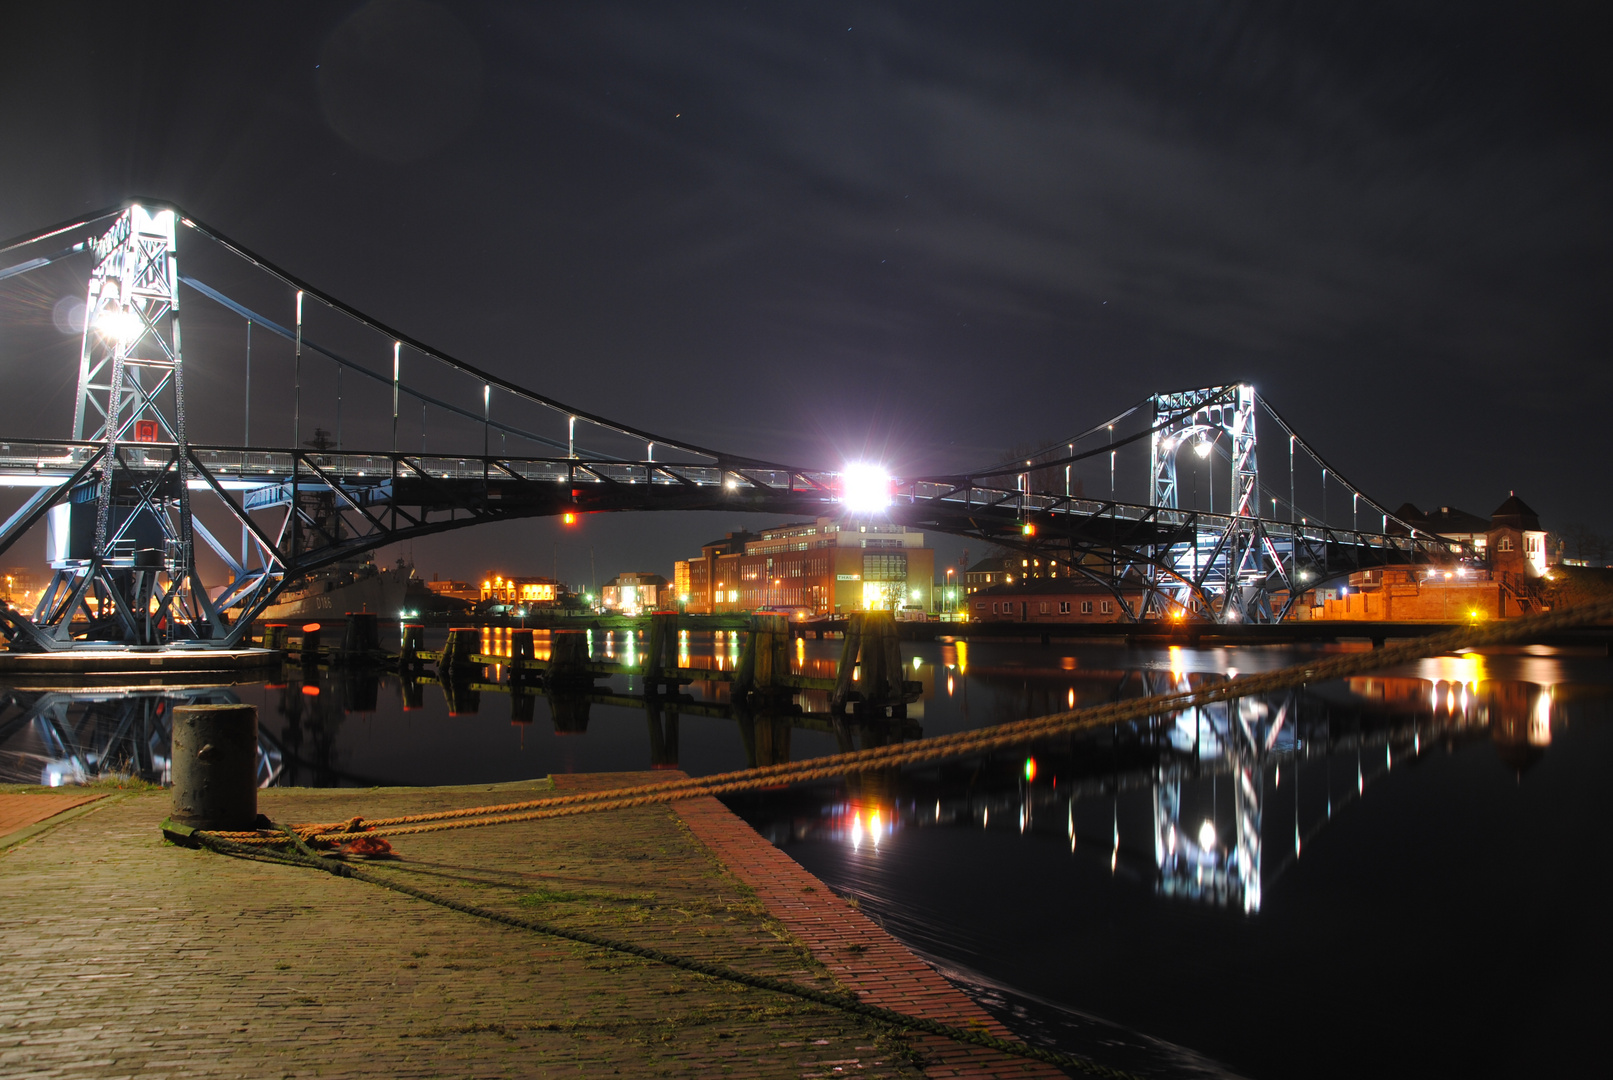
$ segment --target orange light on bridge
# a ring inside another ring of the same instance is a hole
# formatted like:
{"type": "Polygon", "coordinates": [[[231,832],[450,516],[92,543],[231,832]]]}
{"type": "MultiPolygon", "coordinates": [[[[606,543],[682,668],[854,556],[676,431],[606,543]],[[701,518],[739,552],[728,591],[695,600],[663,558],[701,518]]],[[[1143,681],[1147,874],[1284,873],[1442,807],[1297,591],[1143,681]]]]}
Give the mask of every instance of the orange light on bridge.
{"type": "Polygon", "coordinates": [[[305,633],[313,633],[318,632],[321,628],[321,624],[317,622],[313,622],[302,625],[302,631],[305,633]]]}
{"type": "Polygon", "coordinates": [[[563,525],[570,526],[575,525],[577,521],[577,514],[574,512],[565,512],[562,516],[563,525]]]}
{"type": "Polygon", "coordinates": [[[1026,521],[1022,526],[1022,534],[1026,536],[1035,536],[1037,531],[1035,524],[1026,521]]]}

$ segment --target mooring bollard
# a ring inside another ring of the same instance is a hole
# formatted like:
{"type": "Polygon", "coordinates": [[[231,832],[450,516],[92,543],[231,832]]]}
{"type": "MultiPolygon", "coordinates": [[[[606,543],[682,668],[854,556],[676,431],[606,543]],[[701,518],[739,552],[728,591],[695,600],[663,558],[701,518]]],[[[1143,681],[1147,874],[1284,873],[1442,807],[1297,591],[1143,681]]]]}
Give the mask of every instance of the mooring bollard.
{"type": "Polygon", "coordinates": [[[194,829],[238,831],[254,829],[257,818],[257,708],[249,704],[203,704],[177,707],[173,712],[171,750],[172,788],[172,820],[194,829]]]}

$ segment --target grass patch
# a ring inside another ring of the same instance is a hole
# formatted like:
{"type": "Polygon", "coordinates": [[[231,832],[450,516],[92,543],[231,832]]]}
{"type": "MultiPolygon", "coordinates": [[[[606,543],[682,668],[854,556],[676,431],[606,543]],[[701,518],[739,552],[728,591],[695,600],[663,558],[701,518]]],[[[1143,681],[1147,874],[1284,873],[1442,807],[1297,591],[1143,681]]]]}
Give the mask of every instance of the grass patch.
{"type": "Polygon", "coordinates": [[[578,890],[570,890],[541,887],[521,896],[518,902],[525,907],[539,907],[551,904],[572,903],[593,903],[636,904],[655,900],[655,893],[612,893],[578,890]]]}

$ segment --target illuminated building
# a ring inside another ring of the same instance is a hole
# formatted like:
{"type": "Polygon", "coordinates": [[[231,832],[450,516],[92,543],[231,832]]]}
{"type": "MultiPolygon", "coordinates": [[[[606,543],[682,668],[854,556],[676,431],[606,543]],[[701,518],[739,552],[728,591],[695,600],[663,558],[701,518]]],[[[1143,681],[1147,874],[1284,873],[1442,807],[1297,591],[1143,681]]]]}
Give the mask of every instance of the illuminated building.
{"type": "Polygon", "coordinates": [[[36,601],[38,584],[32,571],[24,567],[13,567],[5,570],[0,579],[0,589],[4,590],[0,596],[0,600],[19,609],[31,609],[36,601]]]}
{"type": "Polygon", "coordinates": [[[934,573],[934,552],[924,546],[923,533],[888,523],[862,523],[825,517],[812,522],[787,523],[755,533],[738,532],[704,545],[700,557],[688,560],[688,612],[725,613],[771,609],[793,614],[823,615],[871,610],[927,609],[930,605],[934,573]]]}
{"type": "Polygon", "coordinates": [[[564,586],[550,578],[540,577],[506,577],[495,574],[482,582],[478,600],[510,605],[539,606],[554,606],[560,603],[564,595],[564,586]]]}
{"type": "Polygon", "coordinates": [[[1518,616],[1542,610],[1542,580],[1549,566],[1546,537],[1535,512],[1513,494],[1495,510],[1488,521],[1446,506],[1424,515],[1408,503],[1396,513],[1416,530],[1426,531],[1470,545],[1476,557],[1452,566],[1389,567],[1352,573],[1347,586],[1315,590],[1309,616],[1318,620],[1418,622],[1466,622],[1518,616]]]}
{"type": "Polygon", "coordinates": [[[966,569],[964,576],[965,594],[972,594],[984,588],[1003,583],[1011,576],[1007,558],[991,557],[980,560],[966,569]]]}
{"type": "Polygon", "coordinates": [[[665,577],[657,574],[642,572],[625,572],[611,579],[601,590],[601,606],[608,611],[635,616],[639,612],[664,608],[669,609],[676,603],[672,588],[665,577]]]}

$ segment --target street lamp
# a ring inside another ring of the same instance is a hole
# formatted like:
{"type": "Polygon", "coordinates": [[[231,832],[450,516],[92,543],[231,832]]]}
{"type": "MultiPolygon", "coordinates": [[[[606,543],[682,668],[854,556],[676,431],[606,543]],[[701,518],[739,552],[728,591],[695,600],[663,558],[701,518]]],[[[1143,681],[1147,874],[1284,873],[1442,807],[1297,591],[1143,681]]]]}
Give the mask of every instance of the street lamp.
{"type": "MultiPolygon", "coordinates": [[[[946,583],[948,587],[946,597],[947,601],[952,601],[955,597],[951,587],[952,583],[952,579],[956,571],[954,567],[948,567],[946,571],[946,583]]],[[[950,605],[953,610],[955,614],[955,605],[950,605]]]]}

